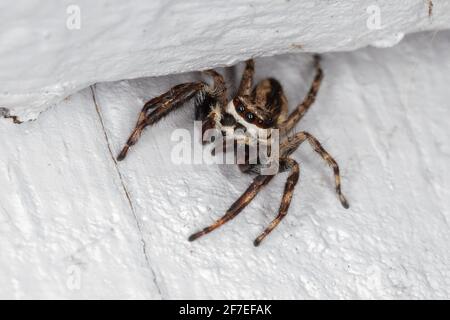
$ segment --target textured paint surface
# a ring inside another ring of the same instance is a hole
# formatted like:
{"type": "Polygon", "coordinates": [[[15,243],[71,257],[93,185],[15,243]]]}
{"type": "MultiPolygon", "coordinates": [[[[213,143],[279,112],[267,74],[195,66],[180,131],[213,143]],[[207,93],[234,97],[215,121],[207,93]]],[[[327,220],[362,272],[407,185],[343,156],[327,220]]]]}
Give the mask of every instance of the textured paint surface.
{"type": "Polygon", "coordinates": [[[391,46],[401,40],[404,34],[424,30],[436,30],[450,27],[450,2],[446,0],[434,0],[433,12],[429,14],[428,0],[368,0],[334,1],[313,0],[303,1],[269,0],[256,1],[250,0],[195,0],[191,1],[141,0],[131,2],[116,0],[85,0],[71,1],[9,0],[0,2],[0,106],[22,120],[33,119],[42,111],[69,95],[98,82],[137,78],[145,76],[159,76],[233,64],[251,57],[268,56],[285,53],[343,51],[350,50],[371,44],[384,47],[391,46]]]}
{"type": "MultiPolygon", "coordinates": [[[[288,215],[258,249],[251,242],[275,216],[287,174],[278,175],[236,219],[196,242],[189,243],[186,237],[220,216],[247,187],[252,178],[242,175],[234,166],[200,165],[173,165],[169,156],[174,143],[170,137],[175,128],[185,128],[193,132],[193,107],[188,105],[146,131],[126,160],[117,164],[113,160],[127,138],[144,101],[181,82],[197,78],[197,73],[98,84],[71,96],[41,115],[38,120],[17,125],[6,119],[0,119],[0,298],[299,298],[450,298],[450,156],[449,137],[450,97],[448,87],[450,79],[450,31],[410,35],[397,46],[387,49],[366,48],[349,53],[323,54],[324,81],[316,102],[296,129],[312,132],[335,158],[341,167],[343,189],[351,205],[349,210],[343,209],[335,195],[331,170],[305,144],[293,156],[301,165],[300,179],[288,215]]],[[[273,75],[284,85],[291,108],[304,97],[312,78],[311,58],[307,53],[256,59],[256,75],[258,79],[273,75]]]]}

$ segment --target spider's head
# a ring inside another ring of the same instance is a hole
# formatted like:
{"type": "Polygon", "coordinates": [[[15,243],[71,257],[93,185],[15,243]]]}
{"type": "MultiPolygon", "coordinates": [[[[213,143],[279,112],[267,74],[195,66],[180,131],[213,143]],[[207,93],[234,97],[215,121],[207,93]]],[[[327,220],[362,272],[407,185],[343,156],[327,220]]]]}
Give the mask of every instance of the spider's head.
{"type": "Polygon", "coordinates": [[[251,101],[250,97],[241,96],[237,96],[231,100],[227,106],[226,111],[227,113],[232,115],[235,120],[241,125],[248,129],[265,129],[273,127],[275,122],[271,114],[259,107],[251,101]]]}

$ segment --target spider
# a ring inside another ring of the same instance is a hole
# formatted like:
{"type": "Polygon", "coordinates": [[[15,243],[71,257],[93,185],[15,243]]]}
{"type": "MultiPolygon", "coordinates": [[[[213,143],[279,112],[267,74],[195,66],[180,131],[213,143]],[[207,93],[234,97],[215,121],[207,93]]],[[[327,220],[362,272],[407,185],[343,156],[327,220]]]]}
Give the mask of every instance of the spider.
{"type": "MultiPolygon", "coordinates": [[[[246,130],[253,128],[272,129],[278,129],[280,138],[279,143],[279,165],[276,173],[269,175],[261,174],[261,163],[251,163],[238,164],[242,172],[255,175],[253,181],[243,194],[235,201],[222,217],[209,226],[191,235],[188,241],[193,241],[209,233],[237,216],[255,197],[262,188],[270,182],[277,173],[289,171],[277,216],[273,220],[254,241],[254,245],[258,246],[262,241],[280,222],[286,215],[292,199],[294,189],[299,179],[300,166],[290,155],[306,140],[311,146],[326,162],[333,170],[335,182],[335,191],[343,207],[349,208],[348,202],[341,191],[340,175],[338,164],[313,135],[304,131],[288,135],[305,114],[315,100],[323,78],[323,72],[320,65],[320,55],[314,55],[314,62],[315,76],[308,93],[304,100],[288,115],[288,104],[281,85],[277,80],[270,78],[263,80],[253,87],[254,63],[252,59],[247,61],[245,66],[237,93],[233,99],[228,100],[227,89],[224,79],[219,73],[213,70],[203,71],[213,79],[211,84],[201,81],[178,84],[165,93],[148,101],[140,112],[137,123],[124,147],[116,159],[120,161],[125,158],[130,147],[136,143],[146,127],[152,125],[191,99],[196,98],[195,109],[195,118],[202,121],[202,128],[203,134],[207,129],[218,128],[223,131],[227,128],[242,128],[246,130]]],[[[235,143],[246,143],[241,140],[235,140],[235,143]]]]}

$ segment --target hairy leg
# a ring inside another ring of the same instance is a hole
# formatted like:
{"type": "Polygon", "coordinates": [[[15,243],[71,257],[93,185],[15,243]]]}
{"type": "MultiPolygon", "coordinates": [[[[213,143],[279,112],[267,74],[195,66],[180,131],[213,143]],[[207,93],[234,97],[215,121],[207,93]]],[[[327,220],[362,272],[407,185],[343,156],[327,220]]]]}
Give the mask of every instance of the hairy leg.
{"type": "Polygon", "coordinates": [[[339,167],[335,160],[332,157],[321,145],[319,141],[313,136],[307,132],[300,132],[295,135],[285,140],[280,146],[280,154],[282,157],[286,157],[291,154],[306,140],[312,147],[328,164],[333,170],[334,175],[335,179],[335,189],[341,203],[344,208],[349,208],[349,205],[341,190],[341,181],[339,167]]]}
{"type": "Polygon", "coordinates": [[[246,66],[243,73],[239,87],[237,95],[240,96],[247,96],[251,94],[251,92],[253,84],[253,78],[255,70],[254,69],[254,63],[253,59],[251,59],[246,61],[246,66]]]}
{"type": "Polygon", "coordinates": [[[207,90],[207,85],[202,82],[192,82],[178,85],[172,88],[167,92],[151,100],[145,104],[140,114],[136,125],[124,147],[118,156],[117,160],[121,161],[125,158],[130,147],[136,143],[141,135],[145,127],[153,124],[158,121],[170,112],[174,110],[201,92],[207,90]]]}
{"type": "Polygon", "coordinates": [[[197,100],[195,106],[195,119],[203,121],[205,123],[209,120],[213,120],[211,113],[212,109],[216,109],[220,113],[222,109],[226,106],[227,102],[227,88],[223,76],[217,72],[213,70],[207,70],[202,73],[211,77],[213,81],[213,85],[209,88],[209,94],[205,94],[205,92],[200,92],[202,93],[197,96],[197,100]]]}
{"type": "Polygon", "coordinates": [[[314,66],[316,70],[316,74],[314,79],[307,95],[304,99],[301,104],[298,105],[296,109],[292,112],[284,123],[280,126],[280,130],[285,134],[289,132],[301,119],[315,101],[318,92],[323,78],[323,72],[320,65],[320,56],[315,54],[314,59],[314,66]]]}
{"type": "Polygon", "coordinates": [[[279,163],[283,165],[284,169],[290,169],[290,173],[285,184],[285,186],[280,206],[276,217],[262,233],[255,239],[254,244],[255,246],[259,246],[261,242],[280,222],[286,215],[288,211],[292,199],[294,188],[298,181],[299,177],[300,169],[298,163],[292,159],[288,158],[286,159],[282,159],[279,163]]]}
{"type": "Polygon", "coordinates": [[[199,114],[204,119],[204,115],[210,112],[211,106],[218,105],[223,107],[226,102],[226,88],[224,80],[222,76],[213,70],[209,70],[204,72],[213,77],[213,84],[212,88],[203,82],[191,82],[178,85],[172,88],[167,92],[159,96],[152,99],[145,104],[140,114],[136,125],[120,154],[118,155],[117,160],[121,161],[125,158],[130,147],[136,143],[140,137],[144,128],[157,122],[172,111],[176,109],[193,98],[197,96],[196,107],[196,118],[199,114]]]}
{"type": "Polygon", "coordinates": [[[203,72],[205,74],[213,78],[213,90],[212,94],[215,98],[216,96],[217,101],[221,107],[225,107],[227,103],[227,89],[225,81],[223,76],[214,70],[210,69],[203,72]]]}
{"type": "Polygon", "coordinates": [[[255,177],[252,183],[236,202],[234,202],[231,207],[227,210],[226,214],[211,225],[198,232],[193,234],[189,237],[189,241],[193,241],[202,236],[214,230],[235,217],[254,199],[263,186],[267,184],[274,176],[266,175],[260,175],[255,177]]]}
{"type": "Polygon", "coordinates": [[[205,132],[210,129],[214,129],[219,121],[220,121],[223,110],[228,102],[227,93],[227,88],[223,76],[217,72],[213,70],[208,70],[203,72],[209,76],[213,78],[213,88],[210,94],[205,96],[200,96],[198,101],[196,105],[195,116],[196,120],[202,120],[202,143],[204,144],[203,138],[205,137],[205,132]]]}

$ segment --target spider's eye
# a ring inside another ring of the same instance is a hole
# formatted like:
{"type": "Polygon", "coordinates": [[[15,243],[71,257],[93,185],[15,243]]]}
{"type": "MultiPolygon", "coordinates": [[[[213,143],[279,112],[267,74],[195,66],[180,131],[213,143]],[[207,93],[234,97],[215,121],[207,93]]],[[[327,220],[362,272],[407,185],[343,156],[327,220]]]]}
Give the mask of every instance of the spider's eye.
{"type": "Polygon", "coordinates": [[[242,103],[238,98],[234,98],[233,101],[233,103],[238,113],[243,113],[245,110],[245,108],[242,103]]]}
{"type": "Polygon", "coordinates": [[[253,122],[255,118],[254,114],[250,112],[248,112],[248,114],[247,112],[245,116],[247,121],[248,122],[253,122]]]}

